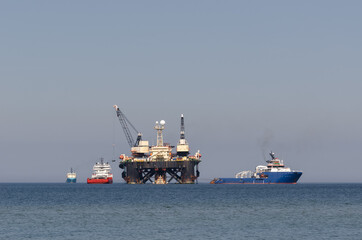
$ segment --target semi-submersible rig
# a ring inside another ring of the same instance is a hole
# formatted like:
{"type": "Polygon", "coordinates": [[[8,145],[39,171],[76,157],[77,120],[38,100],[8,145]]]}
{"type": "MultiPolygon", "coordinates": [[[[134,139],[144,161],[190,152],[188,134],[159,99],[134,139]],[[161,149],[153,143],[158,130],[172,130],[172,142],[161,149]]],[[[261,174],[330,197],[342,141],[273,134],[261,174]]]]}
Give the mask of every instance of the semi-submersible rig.
{"type": "Polygon", "coordinates": [[[114,105],[115,110],[131,149],[132,156],[120,155],[120,162],[119,167],[124,170],[122,173],[122,178],[129,184],[143,184],[149,182],[156,184],[167,184],[173,181],[174,182],[182,184],[192,184],[196,183],[200,173],[198,169],[198,165],[201,161],[201,155],[198,150],[194,156],[189,156],[189,146],[185,138],[184,118],[181,114],[181,126],[180,139],[176,148],[176,153],[172,153],[173,146],[164,142],[162,132],[165,127],[165,121],[156,122],[154,129],[157,131],[157,146],[150,146],[148,141],[142,140],[142,135],[132,124],[120,110],[117,105],[114,105]],[[134,141],[128,125],[138,134],[136,141],[134,141]]]}

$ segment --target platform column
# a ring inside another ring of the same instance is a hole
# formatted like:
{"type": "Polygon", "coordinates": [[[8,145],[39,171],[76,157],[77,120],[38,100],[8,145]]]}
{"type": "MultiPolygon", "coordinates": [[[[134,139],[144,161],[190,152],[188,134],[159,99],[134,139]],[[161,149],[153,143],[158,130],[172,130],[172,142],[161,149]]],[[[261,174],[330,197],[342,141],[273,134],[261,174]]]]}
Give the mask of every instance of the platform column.
{"type": "Polygon", "coordinates": [[[126,167],[126,179],[125,179],[128,184],[137,184],[141,183],[140,175],[139,171],[137,167],[137,164],[133,162],[133,163],[128,164],[126,167]]]}
{"type": "Polygon", "coordinates": [[[195,179],[196,179],[194,171],[195,162],[193,161],[185,161],[184,164],[184,169],[183,167],[181,175],[182,183],[185,184],[193,184],[195,179]]]}

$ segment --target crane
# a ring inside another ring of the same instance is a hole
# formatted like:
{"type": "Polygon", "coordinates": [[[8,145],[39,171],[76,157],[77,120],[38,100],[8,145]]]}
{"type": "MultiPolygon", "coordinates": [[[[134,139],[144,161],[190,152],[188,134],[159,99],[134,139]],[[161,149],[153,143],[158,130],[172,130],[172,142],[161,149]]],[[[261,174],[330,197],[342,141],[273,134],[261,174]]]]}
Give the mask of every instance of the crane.
{"type": "Polygon", "coordinates": [[[120,122],[126,137],[128,143],[131,148],[133,147],[137,147],[142,139],[142,134],[139,132],[137,130],[118,107],[117,105],[112,106],[115,108],[117,116],[120,122]],[[135,142],[128,126],[128,124],[131,126],[134,131],[138,133],[138,135],[136,140],[135,142]]]}

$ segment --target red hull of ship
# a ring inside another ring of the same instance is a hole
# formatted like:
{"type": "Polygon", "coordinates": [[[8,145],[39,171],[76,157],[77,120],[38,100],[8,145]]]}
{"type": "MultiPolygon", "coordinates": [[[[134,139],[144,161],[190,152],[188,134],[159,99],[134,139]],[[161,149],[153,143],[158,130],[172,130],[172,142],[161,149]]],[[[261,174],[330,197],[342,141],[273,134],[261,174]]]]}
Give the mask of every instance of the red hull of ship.
{"type": "Polygon", "coordinates": [[[113,178],[101,179],[91,179],[87,178],[87,183],[90,184],[112,184],[113,182],[113,178]]]}

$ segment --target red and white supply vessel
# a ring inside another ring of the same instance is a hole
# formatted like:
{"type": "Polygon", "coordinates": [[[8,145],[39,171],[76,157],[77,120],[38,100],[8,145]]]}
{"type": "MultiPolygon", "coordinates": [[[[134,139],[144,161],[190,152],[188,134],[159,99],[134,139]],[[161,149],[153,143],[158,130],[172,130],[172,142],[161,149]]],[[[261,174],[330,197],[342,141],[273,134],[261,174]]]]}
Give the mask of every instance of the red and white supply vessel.
{"type": "Polygon", "coordinates": [[[93,167],[93,171],[92,176],[91,178],[87,178],[87,183],[90,184],[112,184],[113,182],[113,175],[114,174],[110,173],[111,168],[107,161],[107,163],[105,163],[103,162],[103,158],[101,158],[101,162],[97,162],[93,167]]]}

